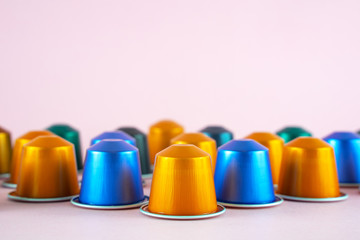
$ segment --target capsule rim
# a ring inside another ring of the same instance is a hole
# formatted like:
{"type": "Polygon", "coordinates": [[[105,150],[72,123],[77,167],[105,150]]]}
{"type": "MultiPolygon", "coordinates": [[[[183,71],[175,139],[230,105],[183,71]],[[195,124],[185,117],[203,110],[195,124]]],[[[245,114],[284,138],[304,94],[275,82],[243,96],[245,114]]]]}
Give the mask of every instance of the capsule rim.
{"type": "Polygon", "coordinates": [[[167,215],[163,214],[153,213],[148,210],[148,206],[149,204],[148,203],[143,205],[139,209],[141,213],[147,216],[156,218],[174,220],[193,220],[210,218],[219,216],[226,212],[226,208],[220,204],[217,204],[217,211],[213,213],[208,214],[196,215],[167,215]]]}
{"type": "Polygon", "coordinates": [[[68,196],[64,197],[52,198],[34,198],[22,197],[17,195],[16,191],[13,191],[9,193],[8,196],[9,199],[12,200],[20,202],[41,202],[58,202],[71,200],[75,195],[68,196]]]}
{"type": "Polygon", "coordinates": [[[348,194],[341,192],[339,197],[323,198],[310,198],[298,197],[287,195],[277,194],[277,195],[285,200],[303,202],[314,202],[318,203],[333,202],[342,201],[347,199],[348,198],[348,194]]]}
{"type": "Polygon", "coordinates": [[[144,194],[144,199],[138,202],[130,204],[122,205],[96,205],[80,203],[79,198],[79,194],[71,199],[71,204],[77,207],[79,207],[89,209],[108,210],[116,210],[127,209],[136,208],[148,203],[149,199],[149,196],[145,195],[144,194]]]}
{"type": "Polygon", "coordinates": [[[257,204],[238,204],[234,203],[220,202],[218,200],[218,203],[226,207],[235,208],[264,208],[273,207],[282,204],[284,201],[281,197],[277,196],[275,196],[275,201],[269,203],[257,204]]]}

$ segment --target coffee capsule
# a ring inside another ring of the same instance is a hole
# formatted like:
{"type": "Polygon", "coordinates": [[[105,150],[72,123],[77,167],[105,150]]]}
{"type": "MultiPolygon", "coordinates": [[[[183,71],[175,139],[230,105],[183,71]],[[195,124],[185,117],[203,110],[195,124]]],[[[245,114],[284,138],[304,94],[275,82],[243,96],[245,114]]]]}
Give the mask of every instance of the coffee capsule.
{"type": "Polygon", "coordinates": [[[255,141],[250,139],[245,139],[243,140],[233,140],[223,145],[218,149],[217,164],[214,177],[216,193],[218,202],[223,205],[228,207],[247,208],[261,208],[275,206],[280,204],[284,201],[280,198],[275,196],[274,191],[269,156],[269,152],[267,148],[255,141]]]}
{"type": "Polygon", "coordinates": [[[213,138],[216,142],[217,147],[219,147],[224,144],[232,140],[233,138],[233,133],[223,127],[219,126],[209,126],[199,131],[201,132],[207,136],[213,138]]]}
{"type": "Polygon", "coordinates": [[[107,131],[109,132],[104,132],[101,134],[93,138],[90,145],[93,145],[105,139],[114,139],[123,140],[128,143],[134,146],[136,146],[136,140],[132,137],[126,133],[122,131],[107,131]]]}
{"type": "Polygon", "coordinates": [[[16,139],[12,155],[11,167],[10,178],[2,183],[3,187],[14,188],[16,188],[17,181],[18,181],[20,165],[21,165],[21,158],[23,147],[26,144],[37,137],[42,136],[49,136],[49,135],[53,136],[54,134],[48,131],[31,131],[16,139]]]}
{"type": "Polygon", "coordinates": [[[136,145],[139,150],[141,169],[143,178],[152,176],[152,172],[150,166],[149,156],[148,147],[147,137],[144,133],[137,129],[133,127],[124,127],[117,129],[124,132],[136,139],[136,145]]]}
{"type": "Polygon", "coordinates": [[[170,141],[173,138],[184,132],[184,130],[182,126],[175,122],[170,120],[164,120],[156,123],[151,126],[149,131],[148,138],[149,149],[150,163],[154,165],[155,156],[157,153],[171,145],[170,141]]]}
{"type": "Polygon", "coordinates": [[[211,158],[212,166],[213,171],[215,171],[216,161],[216,155],[217,151],[216,144],[215,140],[209,137],[202,133],[183,133],[176,137],[171,140],[171,144],[192,144],[198,147],[209,154],[210,154],[211,158]]]}
{"type": "Polygon", "coordinates": [[[334,150],[337,167],[337,169],[340,186],[346,186],[350,187],[355,185],[356,187],[360,185],[360,137],[358,134],[350,132],[334,132],[323,139],[332,146],[334,150]]]}
{"type": "Polygon", "coordinates": [[[278,184],[279,175],[280,171],[282,155],[283,151],[284,143],[283,139],[276,135],[268,132],[256,132],[252,134],[251,134],[244,138],[248,139],[252,139],[269,149],[270,164],[271,166],[272,176],[273,182],[275,186],[278,184]]]}
{"type": "Polygon", "coordinates": [[[299,137],[290,142],[285,145],[277,192],[279,196],[287,200],[318,202],[323,202],[338,201],[346,199],[347,195],[340,192],[336,165],[333,147],[321,139],[310,137],[299,137]]]}
{"type": "Polygon", "coordinates": [[[77,174],[75,151],[72,143],[69,142],[58,136],[40,136],[24,145],[19,172],[19,176],[16,191],[9,193],[8,197],[12,200],[30,202],[44,202],[65,201],[70,199],[79,193],[79,188],[77,174]]]}
{"type": "Polygon", "coordinates": [[[11,143],[11,138],[10,133],[6,130],[0,127],[0,177],[8,177],[9,175],[11,163],[11,156],[12,152],[11,143]]]}
{"type": "Polygon", "coordinates": [[[159,152],[156,156],[155,166],[153,176],[150,195],[149,204],[144,205],[139,209],[143,214],[154,217],[169,219],[197,219],[213,217],[217,216],[225,212],[225,208],[217,204],[210,157],[209,154],[203,151],[194,145],[184,144],[175,144],[159,152]]]}
{"type": "Polygon", "coordinates": [[[137,148],[123,140],[109,139],[105,139],[95,144],[88,148],[86,158],[82,181],[81,189],[79,197],[73,198],[72,203],[77,206],[86,208],[101,209],[124,209],[138,207],[147,202],[148,198],[144,196],[143,192],[139,156],[137,148]]]}
{"type": "Polygon", "coordinates": [[[300,127],[294,126],[289,126],[291,127],[286,127],[282,129],[276,133],[277,135],[284,139],[285,143],[287,143],[298,137],[303,137],[310,136],[311,138],[312,134],[311,133],[300,127]]]}
{"type": "Polygon", "coordinates": [[[77,130],[68,125],[64,124],[57,124],[49,127],[46,129],[57,135],[74,144],[76,155],[77,169],[80,170],[83,168],[82,157],[80,140],[79,133],[77,130]]]}

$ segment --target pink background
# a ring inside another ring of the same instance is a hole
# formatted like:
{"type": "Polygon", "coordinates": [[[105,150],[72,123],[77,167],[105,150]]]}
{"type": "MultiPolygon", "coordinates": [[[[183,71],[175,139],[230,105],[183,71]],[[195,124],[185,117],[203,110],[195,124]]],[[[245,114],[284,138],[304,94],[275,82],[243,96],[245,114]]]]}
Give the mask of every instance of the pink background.
{"type": "MultiPolygon", "coordinates": [[[[171,118],[184,125],[187,131],[196,131],[209,124],[221,124],[233,131],[238,138],[258,130],[275,131],[289,124],[300,124],[321,138],[335,130],[359,130],[360,54],[360,0],[329,1],[321,0],[288,1],[282,0],[227,1],[161,0],[67,1],[30,1],[0,0],[0,125],[13,133],[13,139],[30,130],[42,129],[56,122],[66,122],[81,130],[84,151],[91,138],[105,130],[110,130],[125,125],[134,125],[147,132],[149,126],[160,119],[171,118]]],[[[73,208],[67,203],[37,205],[13,203],[6,200],[7,189],[1,191],[1,237],[21,234],[18,227],[25,226],[24,234],[36,238],[71,236],[95,236],[103,234],[109,237],[120,237],[121,229],[140,238],[172,234],[179,237],[200,236],[204,238],[235,236],[241,232],[247,236],[277,236],[311,239],[313,233],[320,230],[314,239],[321,239],[322,234],[338,239],[346,229],[351,229],[347,236],[357,231],[359,197],[356,190],[352,190],[354,197],[345,203],[318,205],[287,202],[282,207],[261,211],[228,211],[227,215],[213,220],[192,223],[155,220],[143,217],[135,210],[120,212],[87,211],[73,208]],[[138,226],[146,235],[141,235],[138,226]],[[53,225],[46,231],[47,225],[53,225]]]]}
{"type": "Polygon", "coordinates": [[[1,126],[10,130],[14,138],[31,129],[41,129],[57,122],[66,122],[81,130],[84,147],[88,145],[90,138],[105,130],[110,130],[125,125],[134,125],[147,132],[150,125],[160,119],[171,118],[184,125],[187,131],[196,131],[208,124],[221,124],[232,130],[238,138],[257,130],[275,131],[287,124],[298,124],[310,130],[317,136],[322,137],[336,130],[358,131],[360,79],[360,0],[332,1],[184,1],[140,1],[136,0],[94,1],[32,1],[0,0],[0,86],[1,126]]]}

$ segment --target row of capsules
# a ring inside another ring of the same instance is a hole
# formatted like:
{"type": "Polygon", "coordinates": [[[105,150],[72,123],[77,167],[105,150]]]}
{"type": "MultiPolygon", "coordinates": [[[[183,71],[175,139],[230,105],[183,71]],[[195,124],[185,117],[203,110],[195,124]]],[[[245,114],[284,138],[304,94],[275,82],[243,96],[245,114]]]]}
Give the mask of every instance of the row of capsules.
{"type": "Polygon", "coordinates": [[[104,132],[91,140],[91,145],[87,151],[80,190],[77,175],[83,168],[79,136],[78,131],[66,125],[54,125],[43,131],[33,131],[17,138],[12,154],[10,135],[5,129],[0,129],[0,174],[10,172],[10,178],[3,182],[3,187],[17,188],[7,196],[12,200],[34,202],[70,201],[76,206],[95,209],[123,209],[139,207],[141,212],[150,216],[171,219],[195,219],[213,217],[225,212],[224,206],[238,208],[261,208],[279,205],[283,202],[282,198],[290,200],[318,202],[340,201],[346,199],[347,195],[340,192],[339,185],[348,186],[358,186],[360,182],[360,136],[350,132],[336,132],[323,139],[313,138],[310,133],[301,128],[295,127],[286,128],[274,134],[266,132],[254,133],[240,140],[233,140],[233,134],[224,128],[215,126],[206,128],[197,133],[185,133],[182,126],[172,121],[161,121],[151,126],[148,137],[136,128],[126,127],[110,132],[104,132]],[[144,178],[152,178],[150,197],[144,196],[142,184],[144,178]],[[155,172],[150,169],[153,163],[155,172]]]}

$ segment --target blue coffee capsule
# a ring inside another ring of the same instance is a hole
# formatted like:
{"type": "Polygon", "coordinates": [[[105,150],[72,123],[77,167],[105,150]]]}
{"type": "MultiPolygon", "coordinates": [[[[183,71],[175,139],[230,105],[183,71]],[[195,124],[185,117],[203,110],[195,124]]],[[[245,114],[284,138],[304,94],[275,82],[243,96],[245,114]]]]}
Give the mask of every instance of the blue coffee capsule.
{"type": "Polygon", "coordinates": [[[335,132],[324,138],[324,140],[332,146],[334,150],[337,167],[338,175],[340,186],[356,186],[360,185],[360,137],[358,134],[350,132],[335,132]]]}
{"type": "Polygon", "coordinates": [[[105,139],[116,139],[123,140],[128,143],[134,146],[136,146],[136,140],[132,137],[126,133],[122,131],[108,131],[110,132],[105,132],[93,138],[90,145],[93,145],[105,139]]]}
{"type": "Polygon", "coordinates": [[[233,138],[233,133],[223,127],[219,126],[209,126],[199,131],[212,138],[216,141],[216,143],[217,147],[218,147],[232,140],[233,138]]]}
{"type": "Polygon", "coordinates": [[[233,140],[225,144],[218,148],[217,160],[214,178],[217,199],[220,204],[231,207],[247,208],[268,207],[280,204],[283,200],[275,195],[273,186],[268,149],[255,141],[245,139],[247,140],[233,140]]]}
{"type": "Polygon", "coordinates": [[[150,166],[149,153],[148,148],[147,135],[142,132],[136,128],[132,127],[124,127],[117,129],[124,132],[136,139],[136,145],[139,150],[140,157],[141,169],[144,178],[145,177],[151,177],[152,173],[150,166]]]}
{"type": "Polygon", "coordinates": [[[73,204],[81,207],[90,208],[117,209],[135,207],[139,206],[147,201],[147,197],[145,197],[143,192],[139,156],[138,149],[122,140],[105,139],[87,149],[82,181],[80,195],[72,200],[73,204]]]}

